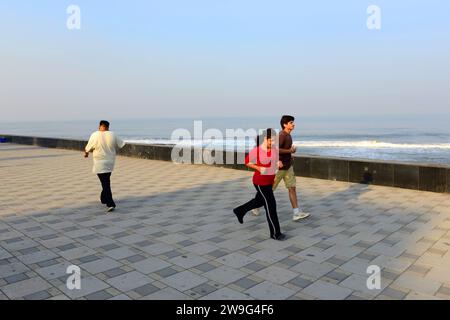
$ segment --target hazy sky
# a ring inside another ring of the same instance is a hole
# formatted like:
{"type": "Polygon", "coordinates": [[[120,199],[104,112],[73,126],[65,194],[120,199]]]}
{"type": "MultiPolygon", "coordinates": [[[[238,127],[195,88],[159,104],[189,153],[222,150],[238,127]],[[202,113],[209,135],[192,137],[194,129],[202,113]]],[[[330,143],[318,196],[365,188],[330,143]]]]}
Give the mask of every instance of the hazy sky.
{"type": "Polygon", "coordinates": [[[449,113],[450,107],[450,1],[446,0],[327,0],[306,1],[292,0],[190,0],[128,1],[79,0],[65,1],[43,0],[1,0],[0,8],[0,121],[118,118],[239,116],[292,114],[299,115],[386,113],[449,113]],[[373,3],[381,8],[381,30],[368,30],[366,8],[373,3]],[[77,4],[81,10],[81,30],[67,30],[67,6],[77,4]]]}

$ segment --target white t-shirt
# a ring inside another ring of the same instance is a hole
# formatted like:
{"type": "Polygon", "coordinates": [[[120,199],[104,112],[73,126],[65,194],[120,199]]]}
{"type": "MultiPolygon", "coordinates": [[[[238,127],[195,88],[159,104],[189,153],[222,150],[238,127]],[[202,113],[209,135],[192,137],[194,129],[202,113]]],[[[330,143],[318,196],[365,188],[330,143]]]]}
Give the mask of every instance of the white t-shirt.
{"type": "Polygon", "coordinates": [[[116,157],[116,152],[124,146],[125,142],[118,137],[111,131],[97,131],[92,133],[88,142],[85,148],[85,152],[89,152],[93,150],[93,173],[97,174],[104,173],[108,173],[113,171],[116,157]]]}

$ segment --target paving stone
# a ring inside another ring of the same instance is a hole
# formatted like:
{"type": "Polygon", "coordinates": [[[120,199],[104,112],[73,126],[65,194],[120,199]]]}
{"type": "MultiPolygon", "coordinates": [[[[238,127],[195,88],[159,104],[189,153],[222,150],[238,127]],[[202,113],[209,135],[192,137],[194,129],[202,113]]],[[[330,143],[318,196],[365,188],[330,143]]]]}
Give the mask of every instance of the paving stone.
{"type": "Polygon", "coordinates": [[[209,279],[222,284],[227,285],[236,281],[241,278],[242,278],[246,276],[246,274],[242,272],[237,269],[226,266],[222,266],[217,268],[203,274],[203,276],[209,278],[209,279]]]}
{"type": "Polygon", "coordinates": [[[82,274],[81,283],[81,290],[76,289],[70,290],[67,287],[65,283],[63,285],[59,286],[59,290],[63,292],[63,294],[71,299],[76,299],[87,296],[93,293],[101,291],[109,287],[110,286],[106,283],[93,276],[89,276],[84,278],[82,274]]]}
{"type": "Polygon", "coordinates": [[[183,240],[185,241],[178,242],[178,246],[179,245],[183,247],[188,247],[196,243],[189,240],[183,240]]]}
{"type": "Polygon", "coordinates": [[[121,275],[127,273],[121,268],[115,268],[113,269],[108,270],[104,272],[103,273],[109,278],[113,278],[121,275]]]}
{"type": "Polygon", "coordinates": [[[163,279],[161,281],[173,288],[180,291],[184,291],[189,290],[202,284],[208,281],[208,279],[204,277],[195,274],[189,271],[183,271],[163,279]]]}
{"type": "Polygon", "coordinates": [[[405,300],[442,300],[442,299],[436,296],[430,295],[424,293],[416,292],[412,291],[414,292],[409,293],[405,298],[405,300]]]}
{"type": "Polygon", "coordinates": [[[7,277],[23,273],[30,271],[30,270],[27,266],[20,262],[15,262],[4,265],[0,265],[0,273],[1,277],[7,277]]]}
{"type": "Polygon", "coordinates": [[[346,279],[348,276],[347,274],[334,270],[327,274],[326,273],[326,277],[333,279],[339,282],[340,282],[346,279]]]}
{"type": "Polygon", "coordinates": [[[429,295],[434,295],[438,291],[441,286],[441,283],[430,279],[426,279],[419,276],[417,276],[413,273],[404,273],[393,283],[397,286],[412,290],[412,291],[429,295]]]}
{"type": "Polygon", "coordinates": [[[61,251],[64,251],[75,248],[77,247],[72,243],[70,243],[62,246],[57,247],[57,249],[61,251]]]}
{"type": "Polygon", "coordinates": [[[257,259],[251,258],[249,258],[249,257],[239,253],[235,252],[221,257],[216,260],[217,261],[225,265],[236,268],[240,268],[253,262],[257,259]]]}
{"type": "Polygon", "coordinates": [[[281,252],[266,250],[261,250],[249,256],[251,257],[251,258],[262,261],[268,263],[275,263],[284,259],[288,257],[288,254],[281,253],[281,252]]]}
{"type": "Polygon", "coordinates": [[[371,298],[375,297],[383,291],[390,283],[381,278],[380,285],[380,289],[368,289],[367,284],[368,276],[362,276],[357,274],[353,274],[346,278],[346,279],[339,283],[339,286],[351,289],[354,291],[359,292],[364,295],[371,298]]]}
{"type": "Polygon", "coordinates": [[[107,280],[105,281],[122,292],[126,292],[140,287],[145,284],[150,284],[153,280],[143,274],[136,271],[133,271],[107,280]]]}
{"type": "Polygon", "coordinates": [[[216,250],[217,250],[217,247],[213,245],[206,243],[197,243],[190,246],[185,247],[184,250],[191,252],[198,255],[202,255],[207,254],[216,250]]]}
{"type": "Polygon", "coordinates": [[[169,261],[174,264],[184,268],[191,268],[207,262],[207,260],[206,259],[194,254],[186,254],[181,256],[180,256],[170,259],[169,261]]]}
{"type": "Polygon", "coordinates": [[[319,280],[302,290],[306,294],[325,300],[342,300],[348,297],[352,292],[352,290],[319,280]]]}
{"type": "Polygon", "coordinates": [[[237,291],[225,287],[215,291],[201,298],[201,300],[252,300],[252,298],[248,295],[246,295],[237,291]]]}
{"type": "MultiPolygon", "coordinates": [[[[447,267],[433,266],[426,274],[425,278],[432,280],[430,281],[435,281],[443,283],[449,283],[450,285],[450,265],[447,267]]],[[[426,272],[426,268],[421,270],[426,272]]]]}
{"type": "Polygon", "coordinates": [[[22,273],[22,274],[11,275],[11,276],[4,278],[5,281],[9,284],[10,284],[25,280],[29,278],[27,275],[22,273]]]}
{"type": "Polygon", "coordinates": [[[88,256],[82,257],[78,260],[82,263],[86,263],[98,260],[101,259],[98,256],[94,255],[90,255],[88,256]]]}
{"type": "Polygon", "coordinates": [[[202,264],[197,266],[194,268],[203,272],[207,272],[212,270],[216,268],[215,266],[208,263],[204,263],[202,264]]]}
{"type": "Polygon", "coordinates": [[[271,266],[257,272],[255,275],[262,278],[272,282],[276,284],[283,284],[296,277],[297,273],[283,268],[274,266],[271,266]]]}
{"type": "Polygon", "coordinates": [[[109,299],[113,297],[111,294],[104,290],[102,290],[88,295],[86,295],[86,299],[89,300],[105,300],[109,299]]]}
{"type": "Polygon", "coordinates": [[[254,263],[251,263],[245,266],[245,268],[253,271],[257,272],[265,268],[265,266],[257,262],[252,262],[254,263]]]}
{"type": "Polygon", "coordinates": [[[96,254],[96,251],[95,251],[90,248],[82,246],[83,247],[79,247],[65,251],[59,253],[60,255],[69,261],[96,254]]]}
{"type": "Polygon", "coordinates": [[[293,284],[301,288],[305,288],[312,284],[313,282],[307,279],[305,279],[300,276],[297,277],[289,281],[289,283],[293,284]]]}
{"type": "Polygon", "coordinates": [[[335,269],[335,266],[331,264],[325,262],[323,263],[318,263],[310,261],[303,261],[298,264],[289,270],[293,271],[309,276],[317,278],[319,278],[335,269]]]}
{"type": "Polygon", "coordinates": [[[204,296],[209,294],[217,290],[217,288],[206,283],[203,284],[194,288],[192,288],[192,292],[193,291],[197,293],[201,296],[204,296]]]}
{"type": "Polygon", "coordinates": [[[39,262],[36,264],[40,267],[46,267],[54,265],[59,263],[58,259],[49,259],[51,260],[41,261],[43,262],[39,262]]]}
{"type": "Polygon", "coordinates": [[[67,268],[72,264],[68,262],[59,262],[59,263],[49,266],[41,268],[36,269],[35,272],[41,276],[43,278],[47,280],[51,280],[63,277],[67,277],[69,276],[67,273],[67,268]]]}
{"type": "Polygon", "coordinates": [[[347,262],[346,261],[346,260],[335,257],[333,257],[327,260],[326,261],[326,262],[340,266],[341,265],[347,262]]]}
{"type": "Polygon", "coordinates": [[[113,269],[114,268],[120,267],[123,265],[118,262],[110,258],[106,257],[98,260],[97,260],[80,265],[80,268],[87,271],[92,274],[96,274],[102,272],[113,269]]]}
{"type": "Polygon", "coordinates": [[[124,294],[119,294],[121,295],[118,295],[108,299],[109,300],[130,300],[132,299],[128,296],[124,294]]]}
{"type": "Polygon", "coordinates": [[[146,284],[146,285],[139,287],[133,290],[142,296],[146,296],[151,294],[160,290],[159,288],[154,286],[151,284],[146,284]]]}
{"type": "Polygon", "coordinates": [[[171,266],[171,264],[163,260],[158,258],[153,257],[131,264],[133,268],[143,273],[144,274],[149,274],[171,266]]]}
{"type": "Polygon", "coordinates": [[[9,252],[4,249],[0,247],[0,260],[4,260],[12,257],[12,256],[9,252]]]}
{"type": "Polygon", "coordinates": [[[106,255],[116,260],[119,260],[127,258],[136,255],[136,252],[135,252],[131,249],[127,247],[121,247],[119,248],[118,248],[105,252],[105,256],[106,255]]]}
{"type": "Polygon", "coordinates": [[[227,239],[220,237],[212,237],[214,238],[210,238],[209,241],[211,241],[215,243],[220,243],[225,241],[227,239]]]}
{"type": "Polygon", "coordinates": [[[244,292],[248,294],[253,298],[261,300],[285,300],[294,295],[296,292],[292,290],[282,286],[273,283],[268,281],[264,281],[264,282],[253,287],[244,292]]]}
{"type": "Polygon", "coordinates": [[[429,267],[418,265],[411,265],[407,270],[411,272],[414,272],[422,275],[423,276],[427,274],[430,271],[431,267],[429,267]]]}
{"type": "Polygon", "coordinates": [[[48,291],[44,290],[42,291],[41,291],[28,295],[23,298],[26,300],[45,300],[51,298],[52,296],[48,291]]]}
{"type": "Polygon", "coordinates": [[[114,243],[110,244],[100,247],[102,248],[100,249],[106,250],[104,251],[109,251],[115,249],[120,248],[120,246],[114,243]]]}
{"type": "Polygon", "coordinates": [[[51,287],[50,284],[40,278],[34,277],[36,278],[32,278],[4,286],[2,288],[2,292],[10,299],[16,299],[31,295],[40,291],[45,290],[51,287]]]}
{"type": "Polygon", "coordinates": [[[171,288],[168,287],[160,290],[154,293],[142,298],[142,299],[149,300],[192,300],[192,298],[188,295],[184,294],[180,292],[175,289],[171,288]]]}
{"type": "Polygon", "coordinates": [[[400,300],[405,298],[407,294],[407,293],[388,287],[382,291],[382,294],[395,299],[400,300]]]}
{"type": "Polygon", "coordinates": [[[208,255],[218,258],[219,258],[228,254],[228,252],[218,249],[220,250],[216,250],[212,252],[208,253],[208,255]]]}
{"type": "Polygon", "coordinates": [[[396,258],[380,255],[369,264],[371,264],[380,266],[382,268],[386,268],[394,271],[403,272],[409,268],[412,262],[408,259],[396,258]]]}
{"type": "Polygon", "coordinates": [[[242,252],[247,255],[253,254],[254,253],[258,251],[258,249],[252,246],[251,246],[244,248],[239,251],[242,252]]]}
{"type": "Polygon", "coordinates": [[[145,260],[146,257],[142,255],[138,254],[133,256],[131,256],[124,259],[131,263],[135,263],[140,261],[145,260]]]}
{"type": "Polygon", "coordinates": [[[31,247],[33,248],[29,248],[20,250],[19,251],[22,255],[26,255],[38,252],[41,251],[36,247],[31,247]]]}
{"type": "Polygon", "coordinates": [[[163,243],[157,243],[149,246],[143,247],[142,246],[141,250],[148,253],[152,255],[157,255],[172,251],[174,250],[174,247],[170,245],[163,243]]]}
{"type": "Polygon", "coordinates": [[[278,262],[288,267],[292,267],[298,264],[299,262],[299,260],[288,258],[286,258],[278,262]]]}
{"type": "MultiPolygon", "coordinates": [[[[364,276],[368,275],[367,274],[367,268],[371,265],[376,264],[378,264],[374,262],[370,262],[370,263],[365,260],[364,260],[357,258],[353,258],[345,263],[345,264],[341,265],[340,268],[341,269],[347,272],[354,273],[364,276]]],[[[381,269],[382,267],[383,269],[383,265],[379,265],[381,269]]]]}
{"type": "Polygon", "coordinates": [[[145,240],[140,242],[134,243],[134,244],[140,247],[144,247],[149,246],[155,243],[153,241],[145,240]]]}
{"type": "Polygon", "coordinates": [[[160,255],[169,259],[180,256],[181,255],[183,254],[179,251],[177,250],[174,250],[166,252],[160,255]]]}
{"type": "Polygon", "coordinates": [[[168,267],[155,272],[155,273],[161,277],[168,277],[172,275],[177,273],[178,271],[170,267],[168,267]]]}
{"type": "Polygon", "coordinates": [[[234,284],[244,289],[248,289],[258,284],[259,283],[255,281],[248,278],[242,278],[238,280],[234,283],[234,284]]]}
{"type": "Polygon", "coordinates": [[[57,254],[49,250],[42,250],[25,255],[17,256],[17,258],[25,264],[28,265],[34,264],[36,263],[54,259],[59,257],[57,254]]]}

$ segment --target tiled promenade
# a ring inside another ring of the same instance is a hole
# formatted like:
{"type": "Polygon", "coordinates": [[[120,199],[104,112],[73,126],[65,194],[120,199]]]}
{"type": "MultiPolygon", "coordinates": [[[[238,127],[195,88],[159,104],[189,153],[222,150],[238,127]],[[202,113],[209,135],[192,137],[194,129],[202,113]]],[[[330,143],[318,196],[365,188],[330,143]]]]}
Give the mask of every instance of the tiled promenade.
{"type": "Polygon", "coordinates": [[[303,178],[298,179],[301,202],[312,215],[305,221],[293,222],[286,189],[282,185],[276,193],[282,229],[290,238],[282,243],[268,238],[268,229],[265,217],[246,216],[243,226],[238,223],[231,210],[254,195],[249,172],[204,166],[178,165],[168,162],[119,157],[111,182],[119,210],[107,215],[98,200],[100,187],[97,177],[91,173],[92,158],[84,159],[79,152],[0,143],[0,299],[422,299],[450,298],[450,195],[303,178]],[[381,290],[369,290],[366,285],[368,265],[379,265],[382,269],[381,290]],[[66,269],[70,264],[81,267],[81,290],[68,290],[66,269]]]}

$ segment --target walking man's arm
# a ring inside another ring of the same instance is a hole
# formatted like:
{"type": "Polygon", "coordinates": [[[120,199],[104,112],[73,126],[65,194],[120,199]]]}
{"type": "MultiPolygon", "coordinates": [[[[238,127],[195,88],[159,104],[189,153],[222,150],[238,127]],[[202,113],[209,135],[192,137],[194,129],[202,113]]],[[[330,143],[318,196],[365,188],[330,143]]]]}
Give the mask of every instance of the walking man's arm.
{"type": "Polygon", "coordinates": [[[92,134],[85,148],[84,157],[87,158],[88,158],[89,154],[94,148],[95,141],[94,134],[92,134]]]}
{"type": "Polygon", "coordinates": [[[295,147],[291,147],[293,148],[287,149],[280,148],[278,149],[280,154],[288,154],[295,153],[295,147]]]}
{"type": "Polygon", "coordinates": [[[120,138],[117,135],[116,137],[116,144],[117,149],[120,149],[124,147],[126,143],[120,138]]]}

